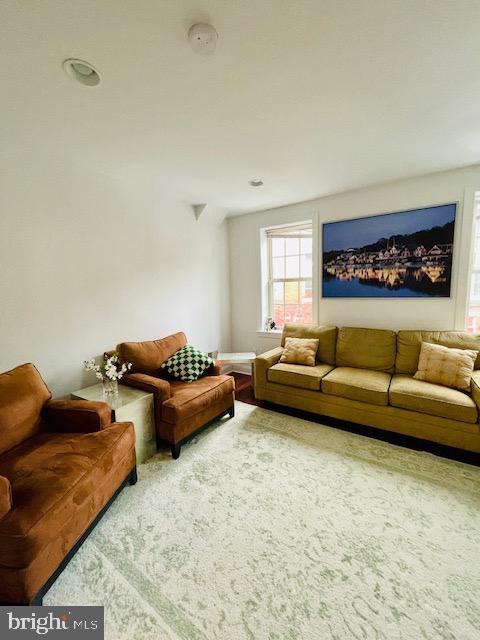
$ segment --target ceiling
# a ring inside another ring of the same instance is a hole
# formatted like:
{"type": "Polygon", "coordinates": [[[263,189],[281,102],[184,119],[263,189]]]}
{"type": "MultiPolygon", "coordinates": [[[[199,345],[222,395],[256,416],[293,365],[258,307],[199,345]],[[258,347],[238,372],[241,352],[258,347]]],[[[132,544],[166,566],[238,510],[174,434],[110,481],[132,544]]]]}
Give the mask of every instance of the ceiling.
{"type": "Polygon", "coordinates": [[[89,0],[3,0],[0,7],[0,151],[6,159],[12,151],[45,160],[56,158],[133,183],[152,183],[185,202],[206,203],[227,209],[230,215],[286,204],[393,179],[480,162],[480,0],[89,0]],[[200,20],[212,23],[220,35],[214,57],[194,55],[185,37],[190,25],[200,20]],[[62,61],[69,56],[89,60],[103,75],[102,85],[93,89],[73,82],[62,70],[62,61]],[[264,179],[264,187],[252,188],[247,182],[256,176],[264,179]]]}

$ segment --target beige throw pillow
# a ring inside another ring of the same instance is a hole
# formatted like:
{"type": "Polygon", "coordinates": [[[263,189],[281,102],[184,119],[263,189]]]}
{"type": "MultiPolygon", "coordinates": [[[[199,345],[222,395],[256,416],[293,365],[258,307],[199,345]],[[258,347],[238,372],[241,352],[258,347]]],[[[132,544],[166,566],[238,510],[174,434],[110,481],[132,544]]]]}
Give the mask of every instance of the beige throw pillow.
{"type": "Polygon", "coordinates": [[[294,338],[288,337],[285,340],[284,350],[280,358],[281,363],[299,364],[303,365],[314,366],[319,343],[319,339],[294,338]]]}
{"type": "Polygon", "coordinates": [[[465,391],[470,389],[471,378],[478,352],[474,350],[450,348],[430,343],[422,342],[418,366],[418,371],[415,373],[414,378],[430,382],[465,391]]]}

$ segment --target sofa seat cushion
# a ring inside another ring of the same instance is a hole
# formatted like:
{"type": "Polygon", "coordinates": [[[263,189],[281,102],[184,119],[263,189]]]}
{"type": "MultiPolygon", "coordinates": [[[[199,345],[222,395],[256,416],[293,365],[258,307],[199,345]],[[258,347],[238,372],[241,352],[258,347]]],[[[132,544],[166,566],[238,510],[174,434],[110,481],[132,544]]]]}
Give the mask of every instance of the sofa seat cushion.
{"type": "Polygon", "coordinates": [[[134,443],[135,435],[131,423],[117,423],[100,431],[86,434],[40,433],[0,456],[0,474],[9,479],[12,490],[12,508],[0,522],[0,566],[19,568],[27,567],[55,537],[64,536],[64,551],[67,552],[112,495],[135,463],[134,443]]]}
{"type": "Polygon", "coordinates": [[[477,411],[475,403],[469,395],[458,390],[416,379],[409,375],[395,374],[392,379],[389,392],[389,401],[392,406],[450,419],[471,423],[477,423],[477,411]]]}
{"type": "Polygon", "coordinates": [[[332,365],[320,363],[314,366],[292,364],[282,363],[278,363],[269,368],[267,372],[267,377],[268,381],[298,388],[313,390],[320,390],[321,380],[326,375],[334,368],[332,365]]]}
{"type": "Polygon", "coordinates": [[[321,388],[322,392],[329,395],[334,395],[371,404],[386,406],[388,405],[388,391],[391,379],[391,375],[385,372],[349,367],[337,367],[322,379],[321,388]]]}
{"type": "Polygon", "coordinates": [[[170,383],[171,397],[162,404],[162,420],[169,423],[174,424],[199,413],[214,404],[221,401],[226,395],[234,393],[234,380],[231,376],[225,375],[217,376],[205,376],[193,382],[181,382],[173,381],[170,383]]]}

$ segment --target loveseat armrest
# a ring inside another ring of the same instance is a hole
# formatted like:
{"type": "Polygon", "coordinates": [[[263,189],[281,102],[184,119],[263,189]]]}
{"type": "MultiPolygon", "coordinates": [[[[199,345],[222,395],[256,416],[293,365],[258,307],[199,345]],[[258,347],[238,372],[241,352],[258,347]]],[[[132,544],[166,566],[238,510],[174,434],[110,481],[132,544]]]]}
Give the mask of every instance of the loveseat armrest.
{"type": "Polygon", "coordinates": [[[0,476],[0,520],[9,512],[12,507],[12,494],[11,485],[8,479],[4,476],[0,476]]]}
{"type": "Polygon", "coordinates": [[[82,400],[52,400],[47,402],[42,411],[42,415],[46,423],[47,429],[54,432],[81,433],[89,433],[101,430],[110,425],[112,421],[112,413],[111,408],[107,403],[94,401],[82,400]]]}
{"type": "Polygon", "coordinates": [[[163,403],[170,398],[171,393],[170,388],[170,384],[167,380],[146,374],[139,373],[125,374],[121,380],[121,384],[152,393],[154,397],[154,401],[155,419],[158,425],[161,421],[161,408],[163,403]]]}
{"type": "Polygon", "coordinates": [[[478,422],[480,422],[480,370],[476,370],[472,372],[471,385],[471,396],[477,407],[478,417],[478,422]]]}
{"type": "Polygon", "coordinates": [[[254,377],[255,385],[264,386],[267,382],[267,370],[273,365],[277,364],[283,352],[283,347],[277,347],[260,355],[256,356],[254,363],[254,377]]]}

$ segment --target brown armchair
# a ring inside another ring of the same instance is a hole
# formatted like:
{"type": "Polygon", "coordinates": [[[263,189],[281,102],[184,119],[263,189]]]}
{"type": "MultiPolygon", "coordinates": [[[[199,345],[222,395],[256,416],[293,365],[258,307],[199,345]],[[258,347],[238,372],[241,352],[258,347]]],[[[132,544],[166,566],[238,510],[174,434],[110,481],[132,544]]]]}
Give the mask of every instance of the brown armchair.
{"type": "Polygon", "coordinates": [[[170,446],[173,458],[178,458],[183,444],[197,432],[215,419],[227,414],[234,416],[234,381],[231,376],[221,375],[219,365],[213,364],[198,381],[184,382],[168,379],[161,368],[162,364],[188,343],[184,333],[180,332],[162,339],[142,342],[124,342],[116,347],[122,361],[132,363],[131,373],[124,375],[121,380],[122,384],[153,393],[154,397],[155,419],[157,439],[167,442],[170,446]]]}
{"type": "Polygon", "coordinates": [[[52,401],[50,392],[33,364],[25,364],[0,375],[0,603],[21,605],[28,604],[40,605],[45,594],[122,487],[136,482],[134,432],[132,423],[111,423],[111,408],[103,402],[71,401],[52,401]]]}

